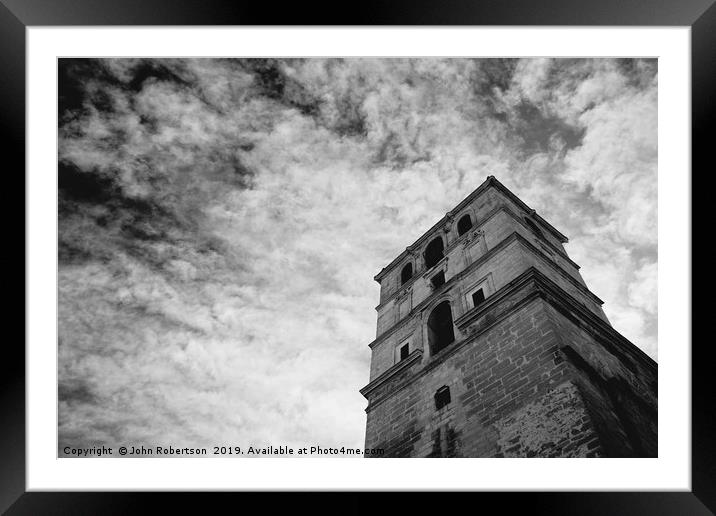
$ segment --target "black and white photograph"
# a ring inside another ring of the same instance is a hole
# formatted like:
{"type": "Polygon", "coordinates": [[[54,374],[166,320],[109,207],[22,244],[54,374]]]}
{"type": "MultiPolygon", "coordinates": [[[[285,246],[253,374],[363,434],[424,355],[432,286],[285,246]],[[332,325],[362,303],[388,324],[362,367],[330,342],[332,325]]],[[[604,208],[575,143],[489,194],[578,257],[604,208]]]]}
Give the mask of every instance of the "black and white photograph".
{"type": "Polygon", "coordinates": [[[232,458],[304,457],[369,458],[420,457],[521,458],[658,457],[657,142],[658,59],[654,58],[275,58],[58,58],[57,457],[232,458]]]}

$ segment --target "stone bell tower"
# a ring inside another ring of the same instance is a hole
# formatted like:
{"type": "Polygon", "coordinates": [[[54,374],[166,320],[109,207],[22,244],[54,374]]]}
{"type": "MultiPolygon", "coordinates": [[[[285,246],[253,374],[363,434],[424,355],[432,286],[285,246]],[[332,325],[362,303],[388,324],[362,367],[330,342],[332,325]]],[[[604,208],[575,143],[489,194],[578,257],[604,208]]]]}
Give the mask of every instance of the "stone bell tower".
{"type": "Polygon", "coordinates": [[[657,363],[613,329],[601,308],[602,301],[590,291],[563,246],[568,239],[492,176],[375,276],[381,286],[376,339],[369,345],[372,351],[370,382],[360,391],[368,399],[366,448],[384,448],[384,457],[657,457],[657,363]]]}

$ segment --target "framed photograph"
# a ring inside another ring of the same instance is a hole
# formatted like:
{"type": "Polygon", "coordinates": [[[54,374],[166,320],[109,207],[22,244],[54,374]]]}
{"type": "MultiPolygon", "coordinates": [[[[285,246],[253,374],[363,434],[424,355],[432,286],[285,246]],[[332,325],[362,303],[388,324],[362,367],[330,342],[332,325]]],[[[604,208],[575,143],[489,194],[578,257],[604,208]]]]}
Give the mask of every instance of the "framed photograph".
{"type": "Polygon", "coordinates": [[[710,2],[602,5],[457,2],[439,9],[426,5],[364,6],[352,19],[290,7],[150,2],[146,5],[2,1],[3,116],[8,152],[25,171],[25,341],[5,366],[2,509],[11,514],[132,511],[145,491],[353,491],[465,491],[484,498],[516,495],[531,510],[568,515],[577,507],[595,513],[709,514],[716,505],[708,347],[691,340],[691,168],[703,166],[713,87],[716,10],[710,2]]]}

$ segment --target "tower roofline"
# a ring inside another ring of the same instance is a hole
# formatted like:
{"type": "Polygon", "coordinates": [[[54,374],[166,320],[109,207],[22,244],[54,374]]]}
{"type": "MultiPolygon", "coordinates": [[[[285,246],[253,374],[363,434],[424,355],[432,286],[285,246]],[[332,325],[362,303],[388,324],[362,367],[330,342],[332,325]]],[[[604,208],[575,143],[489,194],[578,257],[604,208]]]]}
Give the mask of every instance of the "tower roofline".
{"type": "Polygon", "coordinates": [[[452,209],[448,212],[410,246],[409,246],[375,276],[374,280],[380,283],[383,277],[394,267],[405,258],[409,251],[419,246],[432,232],[445,223],[452,214],[462,209],[491,186],[495,187],[499,190],[513,202],[526,211],[548,230],[562,243],[568,243],[568,238],[560,232],[538,214],[492,175],[489,175],[486,180],[452,209]]]}

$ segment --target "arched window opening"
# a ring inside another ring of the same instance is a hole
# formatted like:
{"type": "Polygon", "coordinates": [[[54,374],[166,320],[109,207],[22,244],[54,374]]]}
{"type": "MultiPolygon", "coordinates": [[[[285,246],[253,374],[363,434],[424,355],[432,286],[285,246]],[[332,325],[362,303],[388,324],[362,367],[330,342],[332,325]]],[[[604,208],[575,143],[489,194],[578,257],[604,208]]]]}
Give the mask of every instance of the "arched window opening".
{"type": "Polygon", "coordinates": [[[437,390],[434,396],[436,410],[439,410],[444,407],[448,405],[451,401],[450,391],[448,386],[443,386],[437,390]]]}
{"type": "Polygon", "coordinates": [[[440,261],[444,257],[443,253],[444,247],[442,239],[439,236],[430,242],[426,248],[424,255],[425,260],[426,268],[430,269],[440,261]]]}
{"type": "Polygon", "coordinates": [[[457,225],[458,235],[461,236],[471,229],[473,225],[469,213],[460,218],[457,225]]]}
{"type": "Polygon", "coordinates": [[[412,278],[413,274],[413,268],[412,263],[407,263],[403,268],[401,272],[401,285],[405,284],[406,282],[412,278]]]}
{"type": "Polygon", "coordinates": [[[428,329],[428,341],[431,354],[435,354],[449,345],[455,340],[454,334],[452,314],[450,305],[448,301],[443,301],[434,308],[429,317],[427,325],[428,329]]]}
{"type": "Polygon", "coordinates": [[[528,218],[524,219],[530,228],[539,236],[543,237],[543,233],[539,227],[535,222],[528,218]]]}

